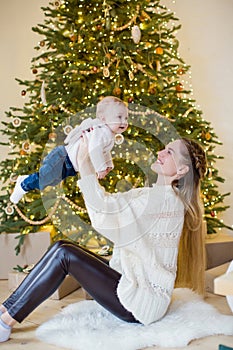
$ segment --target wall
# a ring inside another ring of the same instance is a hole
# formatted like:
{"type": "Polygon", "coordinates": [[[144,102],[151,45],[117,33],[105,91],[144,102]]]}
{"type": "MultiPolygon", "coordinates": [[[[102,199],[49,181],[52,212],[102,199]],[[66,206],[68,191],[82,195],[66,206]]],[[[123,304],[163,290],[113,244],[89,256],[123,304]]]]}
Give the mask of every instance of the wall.
{"type": "MultiPolygon", "coordinates": [[[[217,149],[215,153],[224,156],[224,160],[218,162],[219,174],[227,180],[220,187],[222,193],[232,191],[231,196],[227,197],[225,203],[232,207],[222,215],[224,220],[228,225],[233,225],[233,217],[232,213],[233,207],[233,150],[232,125],[233,111],[232,94],[233,78],[232,67],[233,47],[232,43],[233,33],[233,23],[232,19],[233,5],[233,0],[175,0],[163,0],[164,4],[174,11],[182,24],[182,28],[178,33],[178,38],[180,42],[180,55],[192,68],[192,83],[195,99],[203,112],[203,116],[206,120],[210,121],[223,145],[217,149]]],[[[43,22],[43,13],[39,8],[48,4],[49,0],[8,0],[1,3],[0,22],[0,40],[1,44],[0,67],[0,94],[1,98],[0,111],[0,120],[4,120],[4,112],[8,110],[10,106],[22,106],[25,101],[20,94],[22,89],[15,80],[15,76],[22,79],[32,79],[32,74],[30,70],[30,61],[36,54],[34,47],[41,38],[31,31],[31,27],[43,22]]],[[[7,150],[0,145],[0,160],[6,156],[7,150]]]]}
{"type": "MultiPolygon", "coordinates": [[[[232,18],[233,8],[233,4],[232,0],[194,0],[164,0],[163,3],[171,9],[180,20],[182,27],[177,36],[180,43],[180,54],[187,64],[191,65],[192,77],[192,85],[195,99],[203,112],[203,117],[210,122],[223,145],[216,148],[215,154],[224,156],[224,160],[219,160],[217,166],[219,170],[219,174],[225,179],[225,183],[219,186],[221,193],[231,192],[231,195],[227,197],[224,203],[232,207],[223,214],[222,218],[228,225],[232,226],[233,222],[233,217],[232,213],[233,207],[233,139],[232,134],[233,128],[232,124],[233,114],[232,92],[233,80],[232,60],[233,52],[233,23],[232,18]]],[[[231,230],[226,230],[231,234],[231,230]]]]}
{"type": "MultiPolygon", "coordinates": [[[[31,59],[37,55],[34,49],[41,37],[30,29],[39,23],[43,23],[44,18],[43,11],[39,9],[43,6],[47,6],[49,2],[48,0],[19,0],[21,1],[10,0],[6,1],[1,1],[0,22],[0,43],[1,47],[0,64],[0,121],[5,120],[5,111],[8,111],[10,106],[15,106],[20,107],[24,105],[25,100],[21,95],[22,86],[19,86],[15,79],[15,77],[23,80],[28,79],[32,80],[32,74],[30,69],[31,63],[31,59]]],[[[6,156],[7,152],[6,147],[0,146],[0,161],[6,156]]]]}

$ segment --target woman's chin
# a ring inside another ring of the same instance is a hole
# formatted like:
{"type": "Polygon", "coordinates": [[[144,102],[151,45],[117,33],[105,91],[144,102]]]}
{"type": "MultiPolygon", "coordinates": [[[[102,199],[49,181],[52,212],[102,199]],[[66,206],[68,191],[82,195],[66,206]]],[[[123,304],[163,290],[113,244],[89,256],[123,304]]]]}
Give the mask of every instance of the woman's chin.
{"type": "Polygon", "coordinates": [[[151,165],[151,169],[152,171],[157,173],[160,172],[161,172],[161,166],[157,163],[155,163],[151,165]]]}

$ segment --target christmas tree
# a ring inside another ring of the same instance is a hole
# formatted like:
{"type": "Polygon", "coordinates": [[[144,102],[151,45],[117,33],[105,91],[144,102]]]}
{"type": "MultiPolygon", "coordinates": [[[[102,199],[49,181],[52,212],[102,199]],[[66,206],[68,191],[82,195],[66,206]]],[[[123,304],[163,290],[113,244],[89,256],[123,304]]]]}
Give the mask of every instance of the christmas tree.
{"type": "Polygon", "coordinates": [[[21,95],[29,97],[23,108],[11,107],[7,114],[9,122],[3,122],[4,126],[2,133],[8,136],[9,158],[1,162],[0,169],[4,193],[0,196],[1,232],[20,232],[22,235],[39,230],[45,224],[53,225],[57,234],[55,239],[64,235],[85,245],[93,239],[101,245],[106,243],[105,239],[92,229],[77,182],[78,177],[67,178],[62,185],[47,189],[41,192],[35,191],[28,193],[16,207],[8,200],[18,175],[27,174],[37,171],[43,157],[55,146],[61,144],[73,127],[89,116],[94,117],[96,104],[105,96],[111,95],[116,96],[128,103],[129,111],[129,127],[124,134],[124,143],[114,145],[113,154],[115,168],[100,182],[111,193],[149,184],[156,180],[150,169],[150,159],[168,142],[178,137],[187,136],[200,142],[206,150],[208,161],[208,171],[202,183],[202,196],[205,209],[205,218],[209,233],[215,233],[220,229],[226,227],[230,229],[220,218],[222,212],[228,208],[224,204],[224,198],[230,193],[220,194],[217,184],[224,181],[215,166],[216,159],[222,158],[214,154],[215,145],[221,144],[209,122],[205,120],[191,97],[190,88],[187,77],[190,68],[180,56],[178,51],[179,43],[175,35],[181,26],[175,15],[158,1],[136,0],[105,0],[101,1],[69,0],[57,0],[42,8],[45,16],[44,23],[32,28],[41,38],[35,49],[38,53],[32,60],[31,69],[35,79],[28,81],[17,80],[22,87],[21,95]]]}

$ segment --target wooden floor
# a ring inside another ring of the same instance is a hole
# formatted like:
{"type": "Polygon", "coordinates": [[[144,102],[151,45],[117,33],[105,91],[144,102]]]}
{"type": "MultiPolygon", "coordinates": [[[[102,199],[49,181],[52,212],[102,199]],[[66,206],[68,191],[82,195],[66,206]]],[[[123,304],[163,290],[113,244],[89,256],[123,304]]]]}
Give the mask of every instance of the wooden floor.
{"type": "MultiPolygon", "coordinates": [[[[39,307],[22,323],[14,327],[10,340],[0,345],[0,350],[37,350],[64,350],[64,348],[50,345],[40,342],[35,336],[35,331],[38,326],[39,325],[47,320],[52,316],[60,311],[64,307],[71,303],[75,303],[83,298],[83,293],[80,289],[65,297],[59,301],[50,299],[46,301],[39,307]]],[[[233,336],[219,336],[214,336],[196,340],[192,342],[188,345],[187,350],[218,350],[219,343],[233,348],[233,336]]],[[[209,294],[207,300],[208,302],[217,307],[219,311],[225,314],[232,314],[226,302],[225,298],[217,295],[209,294]]],[[[8,286],[8,280],[0,280],[0,300],[2,301],[9,295],[8,286]]],[[[168,348],[153,347],[149,349],[162,350],[168,350],[168,348]]],[[[169,348],[169,350],[180,350],[180,348],[169,348]]],[[[95,350],[94,344],[92,349],[95,350]]]]}

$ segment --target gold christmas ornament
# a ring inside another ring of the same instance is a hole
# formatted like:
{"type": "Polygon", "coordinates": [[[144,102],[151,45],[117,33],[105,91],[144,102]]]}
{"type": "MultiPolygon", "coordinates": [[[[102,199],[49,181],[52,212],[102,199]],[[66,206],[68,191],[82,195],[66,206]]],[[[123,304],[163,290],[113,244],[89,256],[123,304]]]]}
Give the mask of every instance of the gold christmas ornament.
{"type": "Polygon", "coordinates": [[[205,138],[208,142],[211,138],[211,134],[208,132],[206,132],[205,137],[205,138]]]}
{"type": "Polygon", "coordinates": [[[148,89],[149,94],[154,95],[156,92],[156,84],[150,84],[149,88],[148,89]]]}
{"type": "Polygon", "coordinates": [[[156,50],[156,54],[161,55],[163,54],[163,48],[161,47],[157,47],[156,50]]]}
{"type": "Polygon", "coordinates": [[[105,55],[108,60],[112,59],[111,58],[111,53],[107,52],[106,55],[105,55]]]}
{"type": "Polygon", "coordinates": [[[141,31],[138,25],[134,25],[131,30],[131,32],[132,38],[135,44],[138,44],[140,42],[141,38],[141,31]]]}
{"type": "Polygon", "coordinates": [[[146,48],[151,48],[153,46],[150,42],[146,42],[145,45],[146,48]]]}
{"type": "Polygon", "coordinates": [[[72,34],[70,37],[70,39],[73,43],[74,42],[77,40],[77,35],[76,34],[72,34]]]}
{"type": "Polygon", "coordinates": [[[124,136],[121,134],[116,134],[115,137],[115,144],[120,145],[124,142],[124,136]]]}
{"type": "Polygon", "coordinates": [[[148,20],[151,20],[151,17],[143,10],[142,9],[140,18],[142,21],[146,19],[148,20]]]}
{"type": "Polygon", "coordinates": [[[118,87],[117,87],[113,89],[113,94],[117,96],[119,96],[121,93],[121,89],[118,87]]]}

